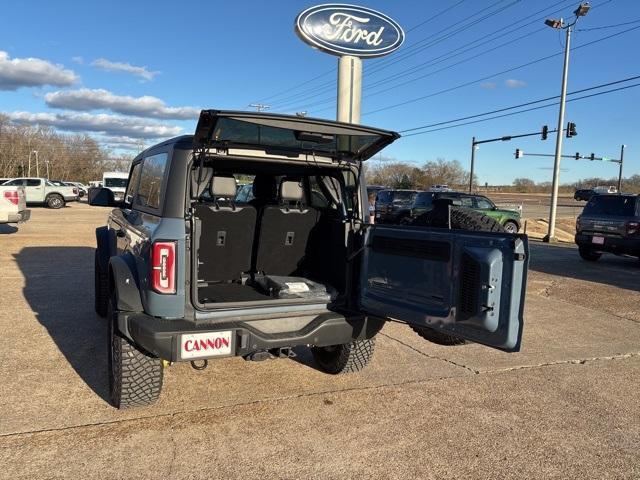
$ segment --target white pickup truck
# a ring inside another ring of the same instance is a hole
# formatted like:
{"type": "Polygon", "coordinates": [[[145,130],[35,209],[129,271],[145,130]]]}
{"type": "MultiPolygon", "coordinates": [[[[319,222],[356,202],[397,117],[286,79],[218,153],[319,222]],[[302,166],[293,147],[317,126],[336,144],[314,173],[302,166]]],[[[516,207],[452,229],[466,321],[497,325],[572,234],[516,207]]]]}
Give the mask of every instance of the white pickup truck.
{"type": "Polygon", "coordinates": [[[23,187],[17,186],[0,186],[0,224],[11,223],[21,223],[27,221],[30,217],[30,210],[26,208],[26,195],[23,187]]]}
{"type": "Polygon", "coordinates": [[[23,186],[25,191],[27,204],[43,204],[51,208],[57,209],[65,206],[66,202],[75,201],[78,199],[78,188],[64,185],[58,186],[44,178],[24,177],[9,180],[2,185],[5,186],[23,186]]]}

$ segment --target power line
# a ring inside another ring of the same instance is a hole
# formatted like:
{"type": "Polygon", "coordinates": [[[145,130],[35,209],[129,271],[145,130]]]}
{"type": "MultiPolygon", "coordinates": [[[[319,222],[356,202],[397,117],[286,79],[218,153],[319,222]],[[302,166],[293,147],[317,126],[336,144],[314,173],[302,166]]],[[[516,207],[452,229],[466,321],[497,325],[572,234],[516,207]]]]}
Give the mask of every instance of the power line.
{"type": "MultiPolygon", "coordinates": [[[[407,137],[419,135],[458,127],[487,121],[528,112],[531,111],[557,106],[556,102],[549,104],[530,108],[522,110],[516,112],[512,112],[482,119],[462,123],[428,130],[420,132],[416,132],[402,136],[407,137]]],[[[640,83],[633,84],[621,87],[578,97],[567,100],[567,102],[571,102],[607,94],[640,86],[640,83]]]]}
{"type": "MultiPolygon", "coordinates": [[[[519,108],[559,98],[559,95],[557,95],[548,97],[498,109],[468,116],[421,126],[400,130],[398,131],[401,133],[424,129],[470,119],[519,108]]],[[[638,79],[640,79],[640,75],[619,80],[597,85],[567,93],[568,96],[622,83],[638,79]]]]}
{"type": "MultiPolygon", "coordinates": [[[[438,95],[449,92],[505,74],[529,66],[539,63],[546,60],[563,54],[563,52],[559,52],[545,56],[505,70],[495,73],[449,88],[394,104],[383,107],[367,112],[363,113],[363,116],[384,111],[420,101],[438,95]]],[[[640,28],[640,26],[636,26],[586,43],[572,48],[571,51],[577,50],[618,36],[640,28]]]]}
{"type": "MultiPolygon", "coordinates": [[[[477,58],[482,55],[493,52],[495,50],[542,31],[546,28],[543,27],[486,50],[447,66],[429,73],[403,82],[394,86],[388,86],[389,80],[413,73],[428,67],[441,63],[510,34],[515,30],[504,32],[504,28],[500,28],[494,31],[423,63],[398,72],[375,82],[365,87],[364,92],[382,84],[387,87],[368,95],[374,96],[421,79],[431,76],[477,58]],[[453,52],[463,49],[457,53],[453,52]],[[494,36],[500,33],[502,35],[494,36]],[[475,43],[479,43],[471,47],[475,43]]],[[[286,104],[294,103],[297,108],[310,108],[334,101],[334,95],[315,102],[302,104],[292,98],[286,104]]],[[[530,18],[568,1],[574,0],[561,0],[538,11],[512,24],[512,27],[530,18]]],[[[334,87],[323,89],[306,98],[308,99],[319,96],[334,87]]],[[[522,28],[539,21],[542,17],[538,17],[518,28],[522,28]]],[[[544,14],[543,19],[548,15],[562,11],[566,6],[544,14]]],[[[290,108],[291,105],[281,105],[280,108],[290,108]]],[[[327,107],[317,111],[326,110],[333,107],[327,107]]],[[[297,98],[305,96],[298,94],[297,98]]]]}
{"type": "MultiPolygon", "coordinates": [[[[395,76],[409,74],[435,64],[442,62],[490,42],[511,34],[518,30],[513,28],[520,23],[534,17],[535,19],[518,27],[520,29],[535,23],[548,16],[562,11],[566,6],[549,12],[547,10],[572,0],[561,0],[519,20],[509,26],[509,30],[505,31],[504,27],[499,28],[474,40],[454,49],[444,54],[442,54],[430,60],[401,71],[393,76],[389,76],[367,87],[371,88],[383,83],[395,76]],[[442,60],[434,63],[432,62],[443,57],[447,57],[442,60]],[[453,55],[449,55],[460,50],[464,50],[453,55]],[[474,47],[468,48],[472,44],[478,44],[474,47]],[[544,12],[546,12],[543,17],[538,16],[544,12]]],[[[528,35],[517,37],[522,38],[528,35]]],[[[505,45],[504,44],[494,48],[505,45]]],[[[537,31],[545,29],[543,28],[537,31]]]]}
{"type": "Polygon", "coordinates": [[[393,57],[389,57],[379,62],[369,73],[375,73],[381,69],[386,68],[420,52],[454,36],[481,22],[498,14],[521,1],[522,0],[514,0],[508,5],[500,8],[459,27],[459,28],[440,37],[437,36],[481,14],[506,0],[499,0],[490,5],[468,16],[463,19],[444,28],[414,43],[406,48],[400,53],[393,57]],[[422,44],[435,37],[438,37],[424,45],[422,44]]]}
{"type": "MultiPolygon", "coordinates": [[[[539,29],[464,59],[429,73],[403,82],[394,86],[388,86],[388,81],[394,78],[400,77],[443,62],[511,33],[511,31],[499,35],[492,39],[488,38],[494,36],[498,33],[503,32],[505,28],[501,28],[464,45],[432,59],[424,63],[399,72],[396,74],[385,78],[365,87],[365,91],[379,85],[385,84],[386,88],[373,92],[368,96],[374,96],[422,79],[436,74],[472,60],[480,56],[491,52],[497,48],[500,48],[515,42],[522,38],[532,35],[545,29],[543,28],[539,29]],[[474,47],[467,48],[477,42],[482,42],[474,47]],[[453,53],[461,49],[465,50],[454,54],[453,53]]],[[[311,103],[300,103],[292,98],[284,102],[288,105],[279,105],[279,109],[287,109],[295,106],[295,109],[303,108],[307,109],[325,104],[334,101],[335,96],[333,95],[311,103]]],[[[551,11],[546,11],[552,8],[572,0],[561,0],[542,9],[512,24],[511,28],[526,20],[543,12],[546,12],[543,18],[561,11],[567,6],[551,11]]],[[[315,90],[315,93],[305,99],[308,100],[314,97],[318,97],[335,86],[333,85],[327,89],[315,90]]],[[[613,0],[608,0],[591,8],[593,9],[604,6],[613,0]]],[[[534,20],[518,27],[522,28],[537,22],[539,20],[534,20]]],[[[323,111],[333,107],[330,106],[316,111],[323,111]]],[[[497,73],[496,75],[507,73],[508,71],[497,73]]],[[[529,65],[525,64],[517,68],[522,68],[529,65]]],[[[365,113],[365,114],[374,113],[378,110],[365,113]]],[[[305,96],[298,94],[298,99],[305,96]]],[[[551,57],[544,57],[541,61],[551,57]]],[[[488,8],[497,5],[494,3],[488,8]]],[[[406,103],[410,103],[414,100],[412,100],[406,103]]],[[[371,70],[367,73],[371,74],[371,70]]]]}
{"type": "Polygon", "coordinates": [[[604,26],[587,28],[581,29],[577,29],[577,31],[588,31],[605,29],[612,28],[629,25],[631,24],[640,23],[640,19],[638,19],[628,22],[615,24],[604,26]]]}
{"type": "Polygon", "coordinates": [[[434,20],[468,0],[461,0],[456,3],[446,8],[435,15],[421,22],[407,30],[406,31],[405,33],[408,33],[434,20]]]}

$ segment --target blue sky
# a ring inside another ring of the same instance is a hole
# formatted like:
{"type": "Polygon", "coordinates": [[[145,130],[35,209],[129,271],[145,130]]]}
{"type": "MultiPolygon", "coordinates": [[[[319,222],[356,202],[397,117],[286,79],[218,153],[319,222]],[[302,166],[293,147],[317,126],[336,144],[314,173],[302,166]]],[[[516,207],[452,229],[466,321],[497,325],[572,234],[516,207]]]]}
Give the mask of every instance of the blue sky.
{"type": "MultiPolygon", "coordinates": [[[[10,2],[3,6],[3,27],[0,31],[0,111],[23,123],[42,122],[70,132],[87,132],[113,148],[135,148],[140,141],[147,146],[172,135],[193,132],[198,108],[248,109],[251,102],[269,103],[273,112],[307,111],[310,116],[335,118],[336,57],[314,50],[298,39],[293,30],[295,15],[316,2],[292,1],[77,2],[59,0],[10,2]]],[[[563,34],[542,25],[545,16],[570,18],[579,1],[566,0],[499,0],[381,1],[353,2],[387,13],[407,31],[405,45],[388,57],[364,60],[363,123],[398,130],[440,122],[560,94],[562,55],[416,102],[411,100],[479,79],[563,50],[563,34]]],[[[564,154],[582,153],[618,157],[621,143],[627,144],[625,174],[640,173],[640,138],[638,131],[639,87],[567,104],[566,120],[577,123],[578,136],[564,141],[564,154]]],[[[472,135],[480,139],[537,131],[544,124],[556,128],[557,106],[518,115],[404,138],[385,150],[384,156],[420,164],[436,158],[457,159],[468,167],[472,135]]],[[[639,28],[571,52],[569,91],[640,75],[639,28]]],[[[515,161],[514,148],[537,153],[553,153],[555,136],[543,143],[537,137],[483,145],[477,151],[477,173],[481,183],[501,184],[523,176],[539,181],[550,180],[551,159],[529,157],[515,161]]],[[[633,0],[593,0],[591,12],[579,22],[572,43],[574,47],[640,26],[638,22],[611,28],[593,29],[640,20],[640,2],[633,0]]],[[[617,164],[563,160],[562,182],[593,176],[616,176],[617,164]]]]}

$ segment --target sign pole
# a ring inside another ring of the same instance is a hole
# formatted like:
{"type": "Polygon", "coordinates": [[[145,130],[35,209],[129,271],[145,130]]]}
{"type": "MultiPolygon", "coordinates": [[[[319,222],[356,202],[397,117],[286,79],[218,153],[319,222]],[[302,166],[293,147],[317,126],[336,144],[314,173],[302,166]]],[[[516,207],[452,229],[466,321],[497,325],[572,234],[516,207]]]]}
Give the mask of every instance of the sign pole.
{"type": "Polygon", "coordinates": [[[351,123],[360,123],[361,105],[362,77],[362,60],[358,57],[345,55],[340,57],[338,61],[337,104],[337,120],[342,122],[351,123]]]}
{"type": "Polygon", "coordinates": [[[624,143],[621,147],[620,157],[619,162],[619,173],[617,189],[618,189],[618,193],[622,193],[622,183],[623,163],[625,146],[624,143]]]}
{"type": "Polygon", "coordinates": [[[474,169],[475,158],[476,142],[476,138],[472,136],[471,164],[470,167],[469,192],[470,195],[472,192],[473,185],[474,169]]]}

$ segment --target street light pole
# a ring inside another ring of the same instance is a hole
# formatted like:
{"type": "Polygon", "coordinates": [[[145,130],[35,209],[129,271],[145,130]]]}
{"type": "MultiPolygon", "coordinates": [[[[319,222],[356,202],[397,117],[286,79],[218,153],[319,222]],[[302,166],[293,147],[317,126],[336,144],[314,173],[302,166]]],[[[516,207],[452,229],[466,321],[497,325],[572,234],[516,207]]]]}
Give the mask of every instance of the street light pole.
{"type": "Polygon", "coordinates": [[[619,164],[619,173],[617,189],[620,194],[622,191],[622,180],[623,166],[624,152],[626,145],[623,144],[621,147],[620,159],[619,164]]]}
{"type": "Polygon", "coordinates": [[[556,144],[553,172],[551,205],[550,206],[548,234],[542,240],[546,242],[551,242],[555,241],[555,228],[559,182],[560,164],[562,153],[562,141],[565,109],[566,103],[566,94],[568,74],[570,44],[572,27],[576,24],[579,18],[586,15],[590,8],[590,4],[586,2],[581,4],[574,12],[575,18],[573,22],[565,26],[562,19],[557,20],[551,19],[545,20],[545,24],[553,28],[566,30],[566,36],[562,82],[556,144]]]}
{"type": "Polygon", "coordinates": [[[471,195],[472,191],[474,172],[475,152],[476,148],[475,137],[473,137],[472,140],[471,162],[470,169],[469,192],[471,195]]]}
{"type": "Polygon", "coordinates": [[[559,182],[560,164],[562,152],[563,131],[566,99],[570,45],[571,33],[571,26],[566,27],[566,36],[561,94],[558,122],[555,155],[553,170],[552,189],[552,193],[549,217],[549,223],[547,236],[542,239],[546,242],[551,242],[555,240],[555,229],[557,206],[559,182]]]}

